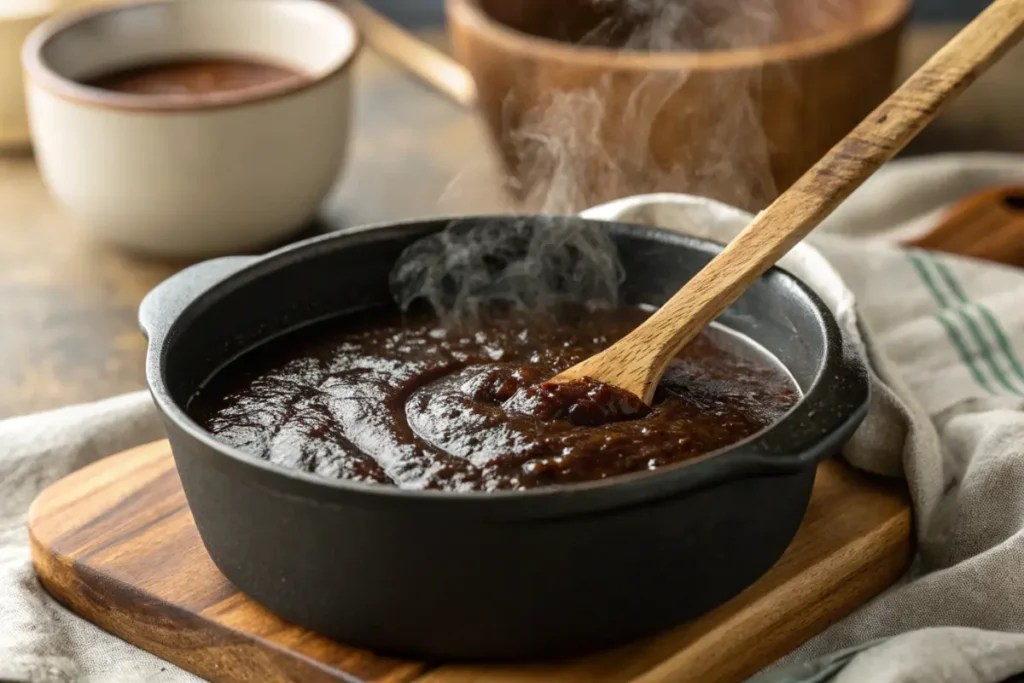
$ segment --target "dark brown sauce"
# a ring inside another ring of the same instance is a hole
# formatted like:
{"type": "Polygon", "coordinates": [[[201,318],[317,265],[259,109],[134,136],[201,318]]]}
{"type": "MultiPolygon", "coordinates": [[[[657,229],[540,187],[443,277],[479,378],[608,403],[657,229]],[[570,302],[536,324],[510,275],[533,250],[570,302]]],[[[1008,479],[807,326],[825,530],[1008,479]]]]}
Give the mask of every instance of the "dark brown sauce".
{"type": "Polygon", "coordinates": [[[325,476],[394,485],[410,489],[477,490],[522,489],[593,480],[666,466],[736,443],[773,423],[800,398],[789,375],[735,336],[718,328],[703,332],[667,370],[650,409],[630,394],[590,381],[552,387],[544,381],[623,337],[649,315],[640,309],[579,312],[561,321],[504,319],[472,330],[448,331],[431,318],[375,313],[339,318],[288,333],[241,356],[212,377],[189,404],[189,412],[200,425],[225,442],[282,465],[325,476]]]}
{"type": "Polygon", "coordinates": [[[183,59],[135,66],[99,76],[90,80],[86,84],[97,88],[126,94],[141,95],[206,95],[216,93],[241,91],[290,79],[296,80],[305,78],[298,72],[278,65],[246,59],[183,59]]]}

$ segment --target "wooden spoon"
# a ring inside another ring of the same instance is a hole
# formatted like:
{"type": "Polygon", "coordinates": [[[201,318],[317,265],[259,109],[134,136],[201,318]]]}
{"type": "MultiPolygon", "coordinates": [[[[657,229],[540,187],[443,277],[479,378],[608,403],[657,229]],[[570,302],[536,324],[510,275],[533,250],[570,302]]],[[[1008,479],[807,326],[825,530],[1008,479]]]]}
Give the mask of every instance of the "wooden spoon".
{"type": "Polygon", "coordinates": [[[589,378],[629,391],[650,404],[659,379],[670,361],[706,326],[738,298],[761,275],[809,233],[874,172],[910,142],[941,110],[1021,38],[1024,33],[1024,0],[995,0],[774,202],[642,325],[611,347],[552,378],[553,383],[589,378]]]}

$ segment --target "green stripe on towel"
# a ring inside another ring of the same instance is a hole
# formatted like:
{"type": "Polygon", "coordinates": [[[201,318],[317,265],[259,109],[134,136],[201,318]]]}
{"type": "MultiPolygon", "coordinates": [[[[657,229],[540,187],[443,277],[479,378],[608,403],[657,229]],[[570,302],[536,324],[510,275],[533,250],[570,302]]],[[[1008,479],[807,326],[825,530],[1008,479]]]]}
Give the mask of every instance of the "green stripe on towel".
{"type": "Polygon", "coordinates": [[[947,266],[925,252],[918,250],[910,250],[906,254],[922,281],[930,291],[940,309],[937,318],[942,324],[955,348],[977,383],[990,394],[1007,393],[1016,396],[1024,396],[1024,391],[1017,385],[1017,381],[1024,381],[1024,370],[1018,378],[1006,372],[998,360],[1005,360],[1012,366],[1017,363],[1008,342],[992,314],[967,298],[964,291],[947,266]],[[977,345],[977,353],[972,353],[965,341],[957,321],[966,327],[970,338],[977,345]],[[997,351],[987,337],[975,316],[985,319],[987,329],[996,339],[997,351]],[[999,387],[992,387],[991,379],[995,380],[999,387]],[[976,362],[979,357],[983,363],[976,362]]]}
{"type": "Polygon", "coordinates": [[[935,317],[944,328],[949,339],[964,364],[968,368],[976,383],[988,392],[992,394],[996,393],[985,376],[975,362],[974,355],[969,352],[956,326],[946,313],[948,305],[945,297],[936,286],[931,275],[915,251],[907,251],[907,257],[910,262],[938,305],[940,310],[935,317]]]}
{"type": "Polygon", "coordinates": [[[1014,373],[1018,379],[1024,382],[1024,368],[1016,357],[1008,336],[991,310],[983,303],[971,300],[965,295],[964,290],[947,264],[942,259],[932,256],[928,256],[956,298],[966,306],[974,310],[983,318],[985,323],[995,338],[1001,352],[1008,361],[1014,373]]]}

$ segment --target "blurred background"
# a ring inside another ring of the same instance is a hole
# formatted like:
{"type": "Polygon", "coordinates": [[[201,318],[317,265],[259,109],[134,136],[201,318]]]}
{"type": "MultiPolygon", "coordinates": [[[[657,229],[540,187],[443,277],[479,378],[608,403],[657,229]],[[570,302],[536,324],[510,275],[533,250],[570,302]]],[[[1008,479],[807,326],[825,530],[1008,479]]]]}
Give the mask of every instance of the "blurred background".
{"type": "MultiPolygon", "coordinates": [[[[398,22],[410,28],[420,28],[442,23],[443,19],[443,0],[369,0],[369,4],[398,22]]],[[[913,18],[915,22],[928,23],[965,21],[976,15],[988,2],[984,0],[916,0],[913,18]]]]}

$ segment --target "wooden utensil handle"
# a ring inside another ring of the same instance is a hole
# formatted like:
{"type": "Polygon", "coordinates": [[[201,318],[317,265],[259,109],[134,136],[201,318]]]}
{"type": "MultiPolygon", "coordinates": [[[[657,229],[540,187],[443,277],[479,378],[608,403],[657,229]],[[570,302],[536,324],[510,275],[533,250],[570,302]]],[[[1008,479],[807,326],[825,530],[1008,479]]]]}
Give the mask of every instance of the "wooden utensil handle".
{"type": "Polygon", "coordinates": [[[1024,0],[997,0],[921,67],[903,85],[753,221],[732,243],[627,339],[640,348],[661,348],[657,373],[707,324],[723,312],[750,284],[811,231],[876,170],[895,155],[941,110],[942,106],[976,79],[981,72],[1019,40],[1024,32],[1024,0]],[[680,317],[692,323],[684,326],[678,324],[680,317]]]}
{"type": "Polygon", "coordinates": [[[395,62],[460,105],[470,107],[475,105],[477,95],[474,81],[468,71],[454,59],[401,28],[359,0],[334,0],[348,14],[364,35],[368,43],[379,53],[395,62]]]}

